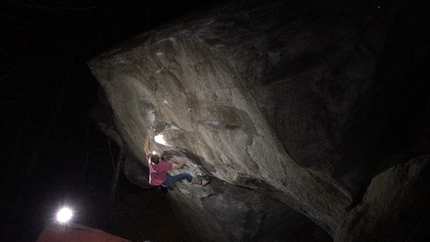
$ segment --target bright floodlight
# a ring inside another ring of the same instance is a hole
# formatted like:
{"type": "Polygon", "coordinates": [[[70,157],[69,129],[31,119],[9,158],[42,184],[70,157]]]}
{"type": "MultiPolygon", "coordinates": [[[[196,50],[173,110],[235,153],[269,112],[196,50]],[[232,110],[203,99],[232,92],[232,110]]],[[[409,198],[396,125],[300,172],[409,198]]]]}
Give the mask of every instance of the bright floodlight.
{"type": "Polygon", "coordinates": [[[154,137],[155,142],[157,142],[157,143],[165,145],[166,144],[166,140],[165,142],[163,135],[160,134],[154,137]]]}
{"type": "Polygon", "coordinates": [[[64,207],[58,211],[57,216],[57,221],[61,223],[66,223],[72,219],[73,213],[71,209],[66,207],[64,207]]]}

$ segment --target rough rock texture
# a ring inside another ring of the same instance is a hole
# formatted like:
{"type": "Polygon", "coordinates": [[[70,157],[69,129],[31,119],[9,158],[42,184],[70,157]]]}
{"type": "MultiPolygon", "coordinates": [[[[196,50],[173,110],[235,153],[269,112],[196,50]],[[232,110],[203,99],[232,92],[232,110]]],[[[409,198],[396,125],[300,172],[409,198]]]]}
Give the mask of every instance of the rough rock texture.
{"type": "Polygon", "coordinates": [[[210,197],[201,199],[199,196],[199,188],[191,189],[180,186],[176,187],[181,191],[170,193],[175,202],[175,210],[180,211],[179,216],[190,219],[192,223],[187,222],[183,224],[192,235],[199,234],[201,241],[282,241],[331,241],[331,239],[322,229],[317,227],[309,220],[304,218],[303,215],[293,210],[271,197],[259,192],[230,185],[225,182],[215,179],[212,183],[213,193],[210,197]]]}
{"type": "Polygon", "coordinates": [[[373,176],[414,153],[429,152],[429,106],[428,89],[429,37],[423,30],[429,26],[424,5],[392,6],[321,6],[281,1],[243,1],[201,11],[139,36],[89,62],[89,66],[103,89],[104,108],[113,115],[92,115],[100,124],[101,129],[129,152],[125,172],[129,179],[143,187],[147,186],[147,172],[143,144],[149,129],[155,130],[151,148],[163,151],[166,157],[175,162],[182,157],[188,157],[188,164],[181,172],[189,172],[197,176],[211,176],[215,182],[205,190],[180,183],[170,192],[173,205],[178,207],[183,219],[198,241],[214,237],[218,241],[247,241],[280,238],[287,233],[301,233],[287,224],[292,219],[305,225],[310,220],[332,235],[349,210],[359,202],[373,176]],[[153,142],[161,136],[165,142],[153,142]]]}
{"type": "Polygon", "coordinates": [[[404,164],[394,166],[373,179],[362,202],[355,208],[344,222],[339,226],[335,237],[335,241],[343,242],[358,241],[390,241],[394,242],[399,241],[428,241],[430,238],[430,232],[428,229],[430,225],[430,156],[426,155],[414,159],[404,164]]]}

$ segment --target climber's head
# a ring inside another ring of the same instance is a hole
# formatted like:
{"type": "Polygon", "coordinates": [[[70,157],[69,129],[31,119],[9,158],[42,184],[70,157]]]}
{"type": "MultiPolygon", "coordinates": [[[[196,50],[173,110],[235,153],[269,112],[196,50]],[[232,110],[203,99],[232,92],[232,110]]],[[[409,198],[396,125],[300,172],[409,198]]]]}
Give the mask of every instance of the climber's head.
{"type": "Polygon", "coordinates": [[[162,156],[162,154],[161,153],[156,151],[152,151],[150,158],[151,162],[155,164],[158,164],[162,156]]]}

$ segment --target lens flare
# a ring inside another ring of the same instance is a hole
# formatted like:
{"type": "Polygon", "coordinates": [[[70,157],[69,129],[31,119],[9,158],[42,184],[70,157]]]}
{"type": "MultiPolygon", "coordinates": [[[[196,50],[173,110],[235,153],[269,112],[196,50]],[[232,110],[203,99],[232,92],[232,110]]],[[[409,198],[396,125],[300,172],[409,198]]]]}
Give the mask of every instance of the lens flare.
{"type": "Polygon", "coordinates": [[[71,220],[71,219],[73,216],[73,212],[70,208],[66,207],[62,207],[57,213],[57,215],[56,217],[58,222],[62,223],[66,223],[71,220]]]}

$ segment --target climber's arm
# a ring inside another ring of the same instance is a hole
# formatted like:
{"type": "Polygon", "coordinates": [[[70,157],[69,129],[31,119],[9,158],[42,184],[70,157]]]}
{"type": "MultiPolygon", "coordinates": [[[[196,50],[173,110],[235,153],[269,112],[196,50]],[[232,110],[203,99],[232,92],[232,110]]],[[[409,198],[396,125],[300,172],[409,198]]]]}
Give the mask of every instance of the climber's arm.
{"type": "Polygon", "coordinates": [[[185,159],[182,159],[180,163],[176,164],[177,163],[173,163],[172,169],[181,169],[186,163],[185,159]]]}
{"type": "Polygon", "coordinates": [[[148,130],[146,139],[144,144],[144,148],[146,155],[150,154],[151,152],[150,147],[149,149],[150,143],[150,139],[151,131],[148,130]]]}

